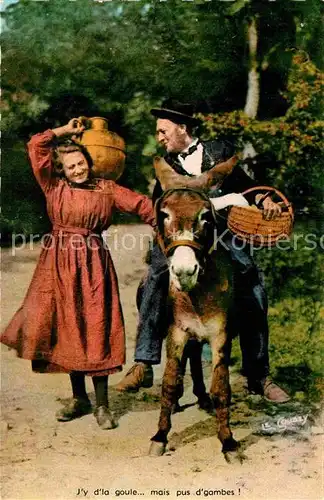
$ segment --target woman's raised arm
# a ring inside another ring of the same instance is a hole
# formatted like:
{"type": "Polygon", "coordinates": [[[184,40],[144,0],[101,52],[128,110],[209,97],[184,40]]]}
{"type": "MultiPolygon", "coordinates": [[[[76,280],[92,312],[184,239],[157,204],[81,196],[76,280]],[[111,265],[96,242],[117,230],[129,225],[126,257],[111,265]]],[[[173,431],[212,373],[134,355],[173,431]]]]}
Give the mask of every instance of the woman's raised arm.
{"type": "Polygon", "coordinates": [[[48,190],[52,184],[53,180],[53,171],[52,152],[56,136],[52,130],[48,130],[44,132],[34,135],[27,144],[28,152],[34,174],[43,191],[48,190]]]}
{"type": "Polygon", "coordinates": [[[66,125],[34,135],[27,145],[29,156],[34,174],[43,191],[49,190],[53,182],[53,162],[52,157],[53,149],[55,146],[55,139],[64,135],[71,136],[80,134],[84,129],[79,120],[74,118],[73,117],[66,125]]]}

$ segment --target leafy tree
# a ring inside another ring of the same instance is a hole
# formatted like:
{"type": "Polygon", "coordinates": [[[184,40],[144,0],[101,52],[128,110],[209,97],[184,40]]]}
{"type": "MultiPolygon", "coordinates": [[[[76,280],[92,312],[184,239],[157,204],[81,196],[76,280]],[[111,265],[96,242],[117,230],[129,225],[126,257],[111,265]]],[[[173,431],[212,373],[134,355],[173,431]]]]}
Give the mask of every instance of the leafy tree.
{"type": "Polygon", "coordinates": [[[322,171],[323,153],[322,140],[324,123],[321,119],[324,75],[309,59],[303,52],[297,52],[293,58],[293,64],[288,77],[287,89],[284,96],[287,101],[288,108],[284,117],[262,121],[251,119],[243,111],[237,111],[215,115],[201,116],[205,124],[206,136],[211,137],[223,135],[234,139],[239,149],[243,147],[246,142],[251,142],[259,154],[272,155],[277,161],[269,164],[267,171],[262,171],[262,165],[254,167],[256,178],[276,186],[284,192],[294,204],[295,208],[311,215],[317,219],[323,210],[323,175],[322,171]]]}
{"type": "MultiPolygon", "coordinates": [[[[285,49],[299,45],[305,50],[312,49],[318,58],[320,44],[317,43],[321,13],[316,0],[304,2],[279,2],[257,1],[228,3],[199,1],[195,2],[95,2],[91,0],[38,2],[31,0],[20,0],[6,7],[3,14],[4,26],[2,37],[3,56],[2,67],[3,82],[2,122],[3,142],[9,145],[7,160],[3,168],[3,177],[8,180],[13,178],[11,165],[15,165],[15,173],[28,171],[25,155],[18,154],[31,134],[66,121],[72,116],[100,114],[110,120],[110,128],[124,136],[128,147],[127,166],[121,182],[144,191],[152,171],[151,160],[141,154],[154,152],[154,123],[149,114],[149,109],[169,96],[194,103],[205,114],[245,108],[249,59],[246,31],[250,21],[255,19],[258,32],[257,52],[254,56],[260,76],[260,100],[257,116],[270,118],[284,113],[288,106],[279,91],[285,90],[292,52],[285,49]]],[[[19,204],[19,195],[13,196],[12,205],[19,204]]],[[[5,199],[3,210],[9,216],[10,211],[5,199]]]]}

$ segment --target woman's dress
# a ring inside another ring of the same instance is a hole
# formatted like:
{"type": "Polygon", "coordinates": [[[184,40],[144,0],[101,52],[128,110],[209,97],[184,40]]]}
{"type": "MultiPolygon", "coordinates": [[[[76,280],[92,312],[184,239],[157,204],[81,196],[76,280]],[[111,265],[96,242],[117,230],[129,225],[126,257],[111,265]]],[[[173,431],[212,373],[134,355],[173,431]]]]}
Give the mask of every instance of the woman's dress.
{"type": "Polygon", "coordinates": [[[103,375],[119,371],[125,360],[125,342],[124,325],[116,274],[109,250],[105,246],[100,233],[109,227],[114,210],[138,214],[143,221],[152,225],[154,221],[152,204],[148,197],[133,192],[110,181],[98,179],[93,189],[71,187],[67,180],[55,176],[51,159],[55,135],[49,130],[32,138],[28,146],[33,171],[46,197],[48,214],[53,225],[53,231],[43,241],[40,257],[25,299],[1,337],[1,342],[17,350],[18,356],[33,361],[33,369],[37,371],[54,372],[82,371],[89,375],[103,375]]]}

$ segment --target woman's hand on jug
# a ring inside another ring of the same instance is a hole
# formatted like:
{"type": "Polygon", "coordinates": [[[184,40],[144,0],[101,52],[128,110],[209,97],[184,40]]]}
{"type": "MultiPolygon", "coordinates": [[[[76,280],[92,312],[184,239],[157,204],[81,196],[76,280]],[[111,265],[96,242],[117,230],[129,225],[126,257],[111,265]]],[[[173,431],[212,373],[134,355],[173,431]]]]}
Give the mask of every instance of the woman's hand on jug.
{"type": "Polygon", "coordinates": [[[85,127],[82,123],[78,118],[72,118],[66,125],[53,129],[52,129],[56,136],[68,135],[73,136],[77,136],[81,134],[85,129],[85,127]]]}
{"type": "Polygon", "coordinates": [[[82,133],[85,129],[85,127],[82,123],[78,118],[72,118],[65,127],[66,129],[66,133],[73,135],[78,135],[82,133]]]}

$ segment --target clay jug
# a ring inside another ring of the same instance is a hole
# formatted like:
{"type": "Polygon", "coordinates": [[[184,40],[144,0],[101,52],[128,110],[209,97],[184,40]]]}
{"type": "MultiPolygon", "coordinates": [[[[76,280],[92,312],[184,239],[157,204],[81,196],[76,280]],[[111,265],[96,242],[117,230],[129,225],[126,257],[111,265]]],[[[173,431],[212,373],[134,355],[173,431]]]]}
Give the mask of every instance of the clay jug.
{"type": "Polygon", "coordinates": [[[93,172],[96,177],[100,177],[111,180],[116,180],[120,177],[124,170],[126,153],[125,152],[125,142],[120,136],[113,132],[108,130],[108,120],[101,117],[94,117],[90,118],[84,117],[79,117],[79,119],[86,128],[79,139],[80,143],[85,147],[90,155],[93,162],[93,172]]]}

